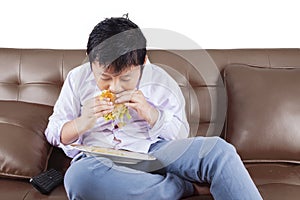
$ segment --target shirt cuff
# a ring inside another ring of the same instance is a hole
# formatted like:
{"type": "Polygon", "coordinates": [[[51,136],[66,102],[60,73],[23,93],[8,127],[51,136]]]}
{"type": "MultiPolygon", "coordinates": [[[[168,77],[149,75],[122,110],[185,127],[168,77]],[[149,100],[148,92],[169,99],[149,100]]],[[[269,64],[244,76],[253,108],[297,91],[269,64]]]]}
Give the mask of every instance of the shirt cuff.
{"type": "Polygon", "coordinates": [[[162,111],[158,109],[157,108],[158,114],[158,118],[153,127],[149,129],[149,132],[148,132],[150,139],[154,140],[155,139],[160,136],[161,132],[162,132],[164,127],[166,123],[172,119],[172,113],[167,111],[162,111]]]}
{"type": "MultiPolygon", "coordinates": [[[[60,137],[61,139],[61,132],[63,127],[68,121],[69,120],[65,120],[63,121],[59,124],[57,132],[56,139],[58,143],[58,145],[57,146],[62,149],[67,156],[72,158],[80,152],[81,151],[79,151],[75,149],[70,145],[63,145],[65,144],[61,143],[60,137]]],[[[81,144],[82,140],[82,139],[80,136],[76,141],[71,144],[81,144]]]]}

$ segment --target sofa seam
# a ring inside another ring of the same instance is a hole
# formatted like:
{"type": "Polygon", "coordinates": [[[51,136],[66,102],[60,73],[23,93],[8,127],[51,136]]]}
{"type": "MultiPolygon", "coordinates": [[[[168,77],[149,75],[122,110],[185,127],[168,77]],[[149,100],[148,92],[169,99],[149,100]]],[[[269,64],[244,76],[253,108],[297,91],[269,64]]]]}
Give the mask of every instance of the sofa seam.
{"type": "Polygon", "coordinates": [[[13,123],[4,121],[0,121],[0,124],[7,124],[19,127],[23,129],[32,131],[32,129],[25,127],[17,123],[13,123]]]}
{"type": "Polygon", "coordinates": [[[23,198],[23,200],[26,200],[27,197],[30,192],[30,190],[28,190],[23,198]]]}
{"type": "Polygon", "coordinates": [[[21,79],[21,66],[23,55],[23,50],[20,50],[19,67],[18,65],[19,69],[18,80],[18,89],[17,96],[17,100],[18,102],[20,97],[20,93],[21,79]]]}
{"type": "MultiPolygon", "coordinates": [[[[35,132],[32,128],[28,128],[21,125],[17,123],[13,123],[4,121],[0,121],[0,124],[6,124],[16,126],[23,129],[28,131],[31,132],[35,132]]],[[[43,137],[39,134],[37,134],[38,136],[42,138],[43,137]]]]}
{"type": "Polygon", "coordinates": [[[269,50],[266,50],[267,55],[268,59],[269,68],[272,68],[270,58],[270,54],[269,50]]]}
{"type": "Polygon", "coordinates": [[[278,185],[283,185],[296,186],[300,186],[300,184],[294,184],[282,182],[271,182],[269,183],[257,184],[258,187],[262,186],[273,185],[271,184],[278,185]]]}
{"type": "Polygon", "coordinates": [[[0,172],[0,178],[5,177],[3,178],[8,178],[12,177],[13,178],[17,178],[25,180],[28,179],[26,180],[30,179],[30,177],[26,175],[15,174],[3,172],[0,172]]]}

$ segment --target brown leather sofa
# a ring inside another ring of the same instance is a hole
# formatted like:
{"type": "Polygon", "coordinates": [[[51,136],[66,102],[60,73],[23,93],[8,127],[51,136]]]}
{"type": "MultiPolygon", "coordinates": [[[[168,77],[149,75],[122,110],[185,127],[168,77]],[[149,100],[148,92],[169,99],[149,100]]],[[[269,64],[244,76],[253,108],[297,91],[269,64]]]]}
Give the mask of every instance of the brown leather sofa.
{"type": "MultiPolygon", "coordinates": [[[[173,76],[180,86],[186,98],[186,109],[189,122],[191,126],[191,137],[196,135],[207,136],[217,135],[224,138],[235,146],[243,161],[264,199],[269,200],[294,200],[299,199],[300,193],[300,64],[300,49],[227,49],[225,50],[149,50],[148,55],[151,62],[162,66],[173,76]]],[[[60,149],[50,146],[45,139],[43,133],[64,80],[69,70],[85,62],[85,50],[14,49],[1,48],[0,54],[0,199],[18,200],[43,199],[67,199],[63,186],[58,187],[47,196],[39,193],[28,182],[29,178],[49,168],[54,168],[64,172],[68,167],[70,159],[66,157],[60,149]]],[[[213,199],[209,196],[196,196],[187,199],[213,199]]]]}

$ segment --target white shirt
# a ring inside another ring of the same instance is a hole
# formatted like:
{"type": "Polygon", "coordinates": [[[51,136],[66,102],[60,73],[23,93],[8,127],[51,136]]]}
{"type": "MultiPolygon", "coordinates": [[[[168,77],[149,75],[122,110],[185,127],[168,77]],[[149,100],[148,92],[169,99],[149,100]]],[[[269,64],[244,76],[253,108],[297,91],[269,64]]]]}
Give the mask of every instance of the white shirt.
{"type": "MultiPolygon", "coordinates": [[[[73,143],[80,144],[114,148],[127,150],[144,153],[148,152],[150,145],[161,139],[170,140],[184,138],[188,137],[189,131],[189,126],[186,118],[185,109],[185,101],[181,91],[175,80],[172,79],[170,75],[161,68],[147,62],[145,66],[139,83],[136,88],[142,91],[148,103],[155,107],[159,112],[159,116],[157,121],[152,128],[149,125],[146,121],[140,118],[134,109],[129,108],[131,119],[127,120],[126,125],[120,128],[114,128],[111,121],[107,121],[103,118],[99,118],[93,128],[83,134],[73,143]]],[[[73,157],[79,152],[69,145],[65,145],[60,142],[60,136],[62,128],[65,123],[81,116],[82,106],[85,101],[102,93],[97,85],[89,63],[86,63],[73,69],[69,72],[65,81],[58,99],[55,104],[53,113],[49,118],[48,126],[45,132],[48,142],[63,149],[67,156],[73,157]]]]}

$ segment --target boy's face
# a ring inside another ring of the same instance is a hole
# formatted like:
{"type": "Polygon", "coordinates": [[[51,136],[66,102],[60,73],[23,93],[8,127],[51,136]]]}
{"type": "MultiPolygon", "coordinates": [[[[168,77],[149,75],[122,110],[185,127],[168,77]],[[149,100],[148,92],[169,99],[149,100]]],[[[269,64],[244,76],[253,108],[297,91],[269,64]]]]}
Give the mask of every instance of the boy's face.
{"type": "Polygon", "coordinates": [[[100,90],[109,90],[114,93],[118,93],[122,92],[126,90],[131,90],[135,89],[138,83],[140,77],[140,73],[141,67],[139,66],[131,66],[126,68],[122,71],[116,74],[113,67],[108,68],[108,69],[103,66],[98,63],[100,62],[93,62],[92,64],[92,68],[95,79],[100,90]]]}

